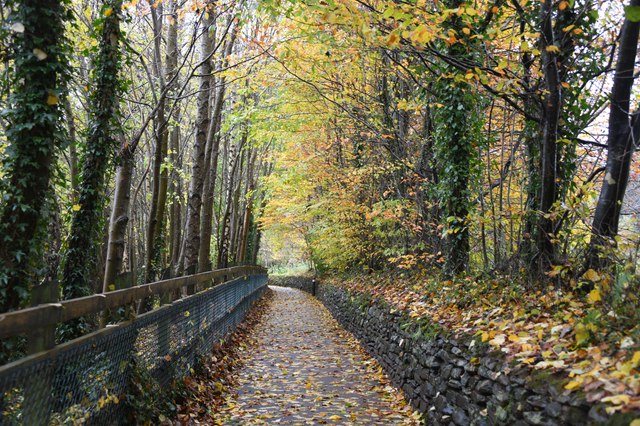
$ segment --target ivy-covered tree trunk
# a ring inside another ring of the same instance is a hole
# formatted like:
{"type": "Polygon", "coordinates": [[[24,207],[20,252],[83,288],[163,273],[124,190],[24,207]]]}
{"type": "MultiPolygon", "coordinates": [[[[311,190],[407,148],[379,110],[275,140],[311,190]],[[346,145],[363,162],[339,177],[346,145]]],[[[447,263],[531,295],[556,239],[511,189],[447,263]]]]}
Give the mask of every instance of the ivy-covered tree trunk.
{"type": "Polygon", "coordinates": [[[12,89],[5,117],[9,124],[6,133],[8,144],[3,165],[4,170],[0,224],[0,312],[17,309],[28,300],[30,289],[35,278],[34,266],[41,261],[39,238],[43,230],[47,194],[52,170],[58,150],[64,139],[61,118],[63,114],[59,99],[63,96],[66,80],[68,59],[66,53],[64,34],[64,24],[68,17],[65,0],[17,0],[6,2],[8,7],[14,10],[10,17],[13,64],[11,71],[12,89]]]}
{"type": "MultiPolygon", "coordinates": [[[[102,8],[100,21],[96,24],[101,26],[99,48],[95,66],[95,92],[93,93],[87,142],[79,188],[79,200],[74,212],[68,244],[62,282],[64,299],[69,299],[88,295],[92,293],[90,272],[93,268],[95,253],[94,243],[98,237],[98,228],[105,198],[105,176],[116,149],[116,139],[114,135],[118,130],[117,126],[119,81],[118,76],[121,65],[119,45],[120,33],[120,17],[122,0],[107,0],[102,8]]],[[[68,329],[69,337],[77,336],[85,328],[81,321],[68,329]]]]}
{"type": "MultiPolygon", "coordinates": [[[[463,273],[468,270],[470,249],[468,219],[470,200],[470,178],[473,158],[477,152],[476,147],[480,133],[477,128],[478,116],[477,107],[478,103],[474,89],[464,78],[454,78],[460,74],[452,65],[446,65],[436,95],[444,107],[438,109],[436,116],[436,156],[440,165],[442,178],[440,188],[441,196],[444,203],[444,217],[446,229],[446,241],[445,274],[454,275],[463,273]]],[[[459,40],[447,48],[447,55],[457,61],[463,62],[472,58],[473,53],[469,44],[473,41],[469,40],[459,40]]],[[[460,17],[453,15],[449,19],[448,26],[463,38],[462,23],[460,17]]],[[[452,8],[457,8],[463,3],[458,0],[453,0],[446,3],[452,8]]]]}
{"type": "MultiPolygon", "coordinates": [[[[622,28],[618,51],[618,56],[611,95],[610,113],[609,117],[608,152],[605,174],[592,225],[592,234],[587,261],[587,267],[604,267],[611,262],[611,257],[605,256],[601,259],[601,255],[603,250],[617,234],[620,214],[628,180],[633,152],[637,147],[637,141],[640,134],[640,121],[637,113],[632,115],[630,110],[631,104],[631,93],[634,80],[634,66],[637,53],[640,28],[640,22],[630,20],[627,15],[622,28]]],[[[629,7],[638,10],[640,6],[640,0],[631,0],[629,7]]]]}

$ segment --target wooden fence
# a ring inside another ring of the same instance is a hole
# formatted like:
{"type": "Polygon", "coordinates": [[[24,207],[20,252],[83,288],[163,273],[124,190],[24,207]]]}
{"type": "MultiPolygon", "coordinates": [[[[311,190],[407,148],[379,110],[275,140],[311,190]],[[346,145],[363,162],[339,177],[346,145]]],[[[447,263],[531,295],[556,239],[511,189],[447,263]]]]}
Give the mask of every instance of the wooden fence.
{"type": "Polygon", "coordinates": [[[170,295],[177,291],[190,294],[238,277],[260,273],[267,273],[264,268],[257,266],[239,266],[169,279],[105,293],[102,293],[55,303],[45,303],[33,307],[7,313],[0,314],[0,339],[27,334],[31,354],[54,347],[55,326],[59,323],[85,316],[130,305],[151,296],[159,295],[163,303],[169,303],[174,300],[170,295]]]}

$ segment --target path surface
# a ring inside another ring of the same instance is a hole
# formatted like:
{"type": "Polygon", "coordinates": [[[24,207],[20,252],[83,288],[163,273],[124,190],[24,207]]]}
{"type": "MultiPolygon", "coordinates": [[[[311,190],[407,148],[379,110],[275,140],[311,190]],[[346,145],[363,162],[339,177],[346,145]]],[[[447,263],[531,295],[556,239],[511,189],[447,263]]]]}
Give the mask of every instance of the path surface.
{"type": "Polygon", "coordinates": [[[401,394],[389,385],[378,364],[365,353],[352,336],[340,327],[321,303],[306,293],[289,288],[271,287],[275,294],[262,323],[257,326],[251,338],[255,341],[245,352],[243,367],[237,372],[239,384],[220,411],[218,422],[228,425],[269,424],[300,425],[313,424],[367,425],[393,425],[418,424],[411,416],[412,411],[405,403],[401,394]]]}

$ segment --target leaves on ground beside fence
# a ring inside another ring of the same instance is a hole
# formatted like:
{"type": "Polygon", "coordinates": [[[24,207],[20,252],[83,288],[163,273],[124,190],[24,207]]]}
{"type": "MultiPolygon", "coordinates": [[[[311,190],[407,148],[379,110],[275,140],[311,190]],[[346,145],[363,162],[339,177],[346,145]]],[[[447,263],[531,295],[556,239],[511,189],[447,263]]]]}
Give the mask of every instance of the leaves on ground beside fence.
{"type": "MultiPolygon", "coordinates": [[[[242,358],[240,356],[250,342],[250,333],[260,321],[273,297],[272,292],[268,289],[262,299],[250,310],[243,322],[237,326],[236,330],[225,339],[214,346],[211,356],[204,360],[196,370],[195,374],[184,379],[185,390],[182,398],[177,405],[177,421],[182,425],[193,425],[204,424],[211,425],[220,424],[213,416],[224,402],[226,393],[237,381],[236,377],[233,373],[241,366],[242,358]]],[[[165,419],[161,424],[168,425],[174,424],[172,420],[165,419]]]]}
{"type": "Polygon", "coordinates": [[[514,284],[506,285],[495,280],[482,281],[470,277],[454,281],[438,281],[434,278],[393,274],[372,274],[347,278],[337,276],[327,278],[326,282],[385,302],[391,311],[403,311],[415,322],[430,321],[454,333],[475,335],[481,341],[504,353],[506,360],[526,364],[536,369],[548,369],[560,371],[568,377],[564,392],[582,391],[589,402],[605,402],[608,412],[640,410],[640,353],[638,325],[617,321],[617,316],[612,310],[603,314],[601,294],[590,294],[585,303],[571,293],[560,293],[551,288],[546,291],[528,292],[514,284]]]}

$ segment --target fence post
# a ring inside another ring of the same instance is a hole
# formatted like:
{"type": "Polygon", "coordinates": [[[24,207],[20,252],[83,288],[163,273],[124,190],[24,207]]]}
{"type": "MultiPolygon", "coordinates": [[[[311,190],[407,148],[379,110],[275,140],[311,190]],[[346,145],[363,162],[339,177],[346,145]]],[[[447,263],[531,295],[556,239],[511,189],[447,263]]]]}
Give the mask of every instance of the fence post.
{"type": "MultiPolygon", "coordinates": [[[[170,325],[170,319],[166,317],[159,321],[157,330],[158,350],[157,357],[164,357],[170,353],[169,333],[170,325]]],[[[160,294],[160,306],[172,303],[173,295],[171,291],[160,294]]],[[[167,268],[162,273],[161,280],[164,280],[172,278],[172,268],[167,268]]]]}
{"type": "MultiPolygon", "coordinates": [[[[196,289],[196,285],[195,283],[191,283],[187,285],[187,295],[190,295],[195,294],[196,289]]],[[[197,265],[193,265],[186,269],[185,274],[187,276],[195,274],[197,269],[197,265]]]]}
{"type": "MultiPolygon", "coordinates": [[[[53,370],[46,369],[42,374],[30,376],[27,380],[24,387],[23,420],[23,424],[28,425],[45,425],[49,424],[49,420],[52,402],[52,377],[53,370]]],[[[27,340],[27,354],[31,355],[40,352],[53,348],[55,345],[55,334],[56,324],[49,324],[38,328],[28,335],[27,340]]],[[[52,303],[58,301],[58,285],[57,280],[50,278],[47,281],[33,288],[31,304],[34,306],[45,303],[52,303]]]]}

